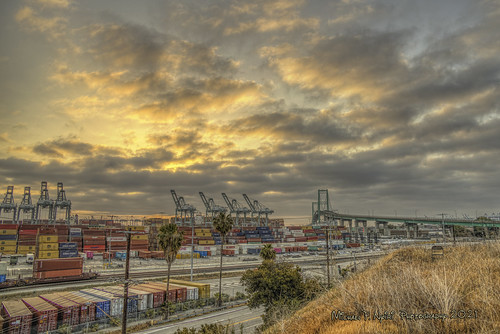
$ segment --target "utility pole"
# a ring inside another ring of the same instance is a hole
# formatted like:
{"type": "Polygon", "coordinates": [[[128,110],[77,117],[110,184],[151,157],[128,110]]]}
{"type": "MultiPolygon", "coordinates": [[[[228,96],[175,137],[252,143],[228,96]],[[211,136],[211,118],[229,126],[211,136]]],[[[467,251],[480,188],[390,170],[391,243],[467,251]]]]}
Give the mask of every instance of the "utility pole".
{"type": "Polygon", "coordinates": [[[326,238],[326,248],[327,272],[327,286],[328,290],[331,286],[330,271],[330,266],[329,247],[329,230],[328,225],[325,230],[326,238]]]}
{"type": "Polygon", "coordinates": [[[193,210],[189,213],[191,213],[192,232],[191,237],[191,261],[190,276],[190,280],[192,283],[193,279],[193,270],[194,252],[194,210],[193,210]]]}
{"type": "Polygon", "coordinates": [[[131,230],[129,226],[127,233],[125,231],[127,238],[126,261],[125,272],[124,295],[123,307],[122,318],[122,334],[126,334],[127,324],[128,301],[128,297],[129,275],[130,254],[131,234],[131,230]]]}
{"type": "Polygon", "coordinates": [[[444,220],[444,216],[448,214],[444,213],[440,213],[437,215],[441,215],[442,217],[442,234],[443,244],[447,243],[446,242],[445,239],[445,229],[444,220]]]}

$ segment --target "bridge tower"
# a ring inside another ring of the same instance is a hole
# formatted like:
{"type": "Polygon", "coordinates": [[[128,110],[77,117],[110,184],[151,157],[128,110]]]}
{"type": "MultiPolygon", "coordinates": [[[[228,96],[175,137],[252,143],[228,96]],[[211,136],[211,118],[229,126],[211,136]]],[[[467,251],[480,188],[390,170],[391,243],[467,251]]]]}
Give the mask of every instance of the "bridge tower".
{"type": "Polygon", "coordinates": [[[9,213],[13,210],[13,216],[12,223],[16,223],[16,214],[17,206],[14,202],[13,193],[14,186],[7,186],[7,191],[4,198],[2,203],[0,203],[0,216],[2,212],[9,213]]]}
{"type": "Polygon", "coordinates": [[[20,220],[21,214],[21,210],[25,213],[31,212],[31,218],[30,223],[33,224],[35,219],[35,207],[32,202],[30,187],[25,187],[22,201],[18,208],[17,221],[18,225],[20,220]]]}
{"type": "Polygon", "coordinates": [[[332,205],[331,205],[329,196],[328,189],[319,189],[318,192],[317,202],[312,203],[312,225],[320,224],[323,222],[332,222],[334,219],[334,211],[332,205]]]}

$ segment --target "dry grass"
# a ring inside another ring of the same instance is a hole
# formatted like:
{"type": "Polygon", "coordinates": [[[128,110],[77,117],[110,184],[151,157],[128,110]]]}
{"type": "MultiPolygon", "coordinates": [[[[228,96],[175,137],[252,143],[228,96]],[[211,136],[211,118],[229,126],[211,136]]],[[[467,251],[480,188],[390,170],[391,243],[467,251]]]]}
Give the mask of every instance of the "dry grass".
{"type": "Polygon", "coordinates": [[[392,253],[367,270],[339,284],[333,289],[307,305],[292,316],[277,323],[267,333],[325,333],[488,333],[500,333],[500,242],[471,246],[461,246],[445,248],[445,257],[432,262],[429,249],[415,248],[405,248],[392,253]],[[466,319],[402,319],[399,313],[404,310],[409,314],[442,314],[460,316],[466,319]],[[360,315],[360,320],[354,321],[331,319],[332,310],[339,310],[349,314],[360,315]],[[394,312],[392,320],[373,320],[374,311],[381,312],[394,312]],[[363,311],[368,312],[372,319],[365,320],[363,311]],[[464,309],[466,313],[459,312],[464,309]]]}

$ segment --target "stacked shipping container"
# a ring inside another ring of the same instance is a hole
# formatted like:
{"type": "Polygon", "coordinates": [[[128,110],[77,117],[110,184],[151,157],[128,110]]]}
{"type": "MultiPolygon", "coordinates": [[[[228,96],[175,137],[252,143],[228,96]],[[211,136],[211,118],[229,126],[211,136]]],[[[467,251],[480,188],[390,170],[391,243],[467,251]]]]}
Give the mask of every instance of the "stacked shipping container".
{"type": "Polygon", "coordinates": [[[13,224],[2,224],[0,227],[0,253],[7,254],[16,254],[17,246],[17,239],[18,229],[17,225],[13,224]]]}
{"type": "Polygon", "coordinates": [[[83,252],[90,252],[103,253],[105,250],[105,240],[106,238],[104,230],[94,229],[87,229],[83,231],[83,252]]]}
{"type": "Polygon", "coordinates": [[[53,259],[59,257],[59,252],[58,247],[59,237],[57,233],[57,229],[53,227],[40,227],[38,230],[38,259],[53,259]]]}
{"type": "Polygon", "coordinates": [[[82,275],[83,271],[83,258],[79,257],[74,258],[56,259],[38,259],[34,261],[33,272],[33,278],[51,278],[65,276],[69,277],[82,275]]]}

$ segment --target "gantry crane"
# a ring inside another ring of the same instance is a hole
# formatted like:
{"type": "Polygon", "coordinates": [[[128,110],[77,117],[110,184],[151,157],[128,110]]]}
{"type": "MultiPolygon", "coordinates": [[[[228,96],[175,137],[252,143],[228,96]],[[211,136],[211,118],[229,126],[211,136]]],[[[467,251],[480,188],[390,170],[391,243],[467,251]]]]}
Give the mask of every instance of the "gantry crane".
{"type": "Polygon", "coordinates": [[[179,212],[181,221],[183,221],[182,218],[183,213],[184,213],[184,217],[187,218],[187,214],[189,213],[192,219],[197,208],[189,204],[186,204],[184,198],[181,196],[178,197],[175,191],[176,190],[171,190],[171,192],[174,202],[176,206],[175,211],[175,219],[177,222],[177,216],[179,212]]]}
{"type": "Polygon", "coordinates": [[[244,216],[244,220],[243,224],[246,224],[246,217],[247,213],[251,212],[251,210],[243,206],[235,199],[230,200],[225,193],[222,193],[222,197],[223,197],[229,209],[230,213],[235,213],[235,225],[238,226],[239,216],[242,212],[244,216]]]}
{"type": "Polygon", "coordinates": [[[0,216],[2,212],[9,213],[13,210],[13,217],[12,222],[15,223],[16,221],[16,212],[17,206],[14,202],[13,194],[14,186],[8,186],[7,188],[7,192],[4,198],[2,203],[0,203],[0,216]]]}
{"type": "Polygon", "coordinates": [[[47,182],[42,180],[41,184],[41,188],[40,197],[37,202],[35,216],[37,224],[40,221],[41,209],[45,208],[49,208],[49,213],[48,218],[49,222],[53,222],[53,216],[54,202],[55,201],[50,199],[47,186],[47,182]]]}
{"type": "Polygon", "coordinates": [[[53,220],[56,221],[57,215],[57,208],[66,209],[66,213],[65,218],[67,224],[71,223],[70,222],[71,205],[71,201],[67,200],[65,191],[63,188],[63,184],[62,182],[58,182],[57,187],[57,198],[54,204],[53,215],[53,220]]]}
{"type": "Polygon", "coordinates": [[[213,223],[214,216],[222,212],[225,213],[227,210],[227,208],[220,206],[215,204],[213,198],[206,198],[203,192],[199,192],[199,194],[206,209],[206,217],[208,217],[209,212],[211,213],[212,221],[213,223]]]}
{"type": "Polygon", "coordinates": [[[267,227],[268,225],[268,215],[274,213],[274,210],[270,209],[266,207],[257,200],[253,200],[253,203],[250,199],[246,194],[243,194],[243,196],[250,208],[252,213],[252,218],[256,213],[258,216],[258,224],[260,227],[261,223],[261,214],[265,214],[266,220],[265,222],[267,227]]]}
{"type": "Polygon", "coordinates": [[[21,209],[23,213],[26,213],[31,212],[31,216],[30,223],[33,224],[35,219],[35,207],[32,202],[30,187],[25,187],[22,201],[18,208],[17,215],[17,223],[18,225],[20,220],[21,214],[21,209]]]}

